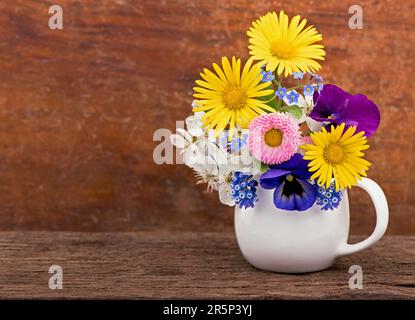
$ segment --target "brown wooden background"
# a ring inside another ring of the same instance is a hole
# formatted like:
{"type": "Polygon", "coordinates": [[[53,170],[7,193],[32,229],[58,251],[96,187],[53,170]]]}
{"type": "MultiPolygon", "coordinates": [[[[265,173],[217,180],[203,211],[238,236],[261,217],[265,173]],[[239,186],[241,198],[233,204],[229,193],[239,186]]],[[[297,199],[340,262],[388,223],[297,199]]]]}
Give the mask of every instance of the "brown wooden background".
{"type": "MultiPolygon", "coordinates": [[[[368,174],[382,186],[389,200],[391,215],[389,234],[415,234],[414,90],[414,1],[357,1],[364,9],[364,30],[350,30],[347,25],[349,7],[356,1],[291,1],[205,0],[201,1],[167,0],[111,0],[94,1],[56,0],[52,1],[2,0],[0,4],[0,230],[32,230],[115,231],[148,229],[154,227],[169,229],[213,231],[232,228],[232,209],[221,205],[216,194],[207,194],[201,186],[195,187],[192,173],[184,166],[158,166],[152,161],[153,133],[158,128],[174,129],[176,120],[182,120],[189,114],[193,82],[201,69],[224,55],[247,57],[247,30],[252,20],[270,10],[284,9],[290,16],[300,13],[316,26],[323,35],[328,54],[322,72],[326,79],[353,93],[365,93],[379,105],[382,115],[381,127],[371,140],[367,158],[374,163],[368,174]],[[64,12],[64,30],[48,30],[48,7],[53,4],[62,5],[64,12]]],[[[352,233],[368,233],[374,224],[374,213],[367,195],[358,190],[352,190],[352,233]]]]}

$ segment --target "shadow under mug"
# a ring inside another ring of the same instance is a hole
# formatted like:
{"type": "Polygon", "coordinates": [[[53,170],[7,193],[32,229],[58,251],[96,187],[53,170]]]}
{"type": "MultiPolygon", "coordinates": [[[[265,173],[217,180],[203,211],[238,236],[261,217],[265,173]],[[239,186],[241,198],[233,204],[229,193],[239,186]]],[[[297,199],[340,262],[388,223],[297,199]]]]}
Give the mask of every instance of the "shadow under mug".
{"type": "Polygon", "coordinates": [[[388,223],[388,207],[386,198],[381,188],[373,180],[365,178],[358,182],[358,186],[366,191],[372,199],[376,212],[376,226],[372,234],[364,241],[354,244],[347,244],[349,232],[350,217],[347,190],[342,191],[342,199],[338,207],[334,210],[322,211],[320,206],[314,204],[310,209],[303,211],[289,211],[278,209],[274,206],[273,199],[274,190],[268,190],[258,187],[257,193],[259,199],[254,208],[241,209],[236,205],[235,214],[235,229],[237,241],[243,255],[248,262],[259,269],[276,272],[287,273],[303,273],[317,271],[331,267],[335,262],[336,258],[363,250],[377,242],[385,233],[388,223]]]}

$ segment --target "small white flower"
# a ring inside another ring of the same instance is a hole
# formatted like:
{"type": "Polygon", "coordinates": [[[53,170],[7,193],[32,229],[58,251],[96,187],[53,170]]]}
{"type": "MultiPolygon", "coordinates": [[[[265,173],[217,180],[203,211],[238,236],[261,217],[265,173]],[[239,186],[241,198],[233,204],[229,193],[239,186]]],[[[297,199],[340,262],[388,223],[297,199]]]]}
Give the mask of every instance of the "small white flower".
{"type": "Polygon", "coordinates": [[[192,137],[186,130],[179,128],[177,128],[176,131],[177,133],[170,136],[171,144],[177,147],[175,148],[184,149],[189,146],[192,142],[192,137]]]}
{"type": "Polygon", "coordinates": [[[230,187],[226,188],[227,187],[223,187],[218,190],[219,199],[221,203],[229,206],[233,206],[235,205],[235,201],[234,200],[231,196],[230,191],[230,187]]]}
{"type": "Polygon", "coordinates": [[[314,103],[313,100],[313,96],[308,95],[304,96],[300,94],[299,93],[298,101],[295,103],[290,103],[289,99],[285,97],[283,99],[285,103],[289,106],[295,105],[299,106],[302,111],[302,115],[299,119],[294,117],[293,118],[298,122],[296,123],[300,124],[307,120],[306,119],[308,115],[311,111],[313,107],[314,103]]]}
{"type": "MultiPolygon", "coordinates": [[[[171,135],[171,141],[180,151],[183,155],[183,159],[185,164],[193,169],[198,180],[198,183],[206,183],[209,190],[214,190],[218,191],[219,200],[224,204],[231,206],[235,205],[235,201],[231,198],[231,182],[234,172],[238,171],[247,174],[258,175],[260,172],[260,162],[250,155],[247,142],[242,144],[237,152],[231,152],[226,144],[220,143],[220,139],[216,138],[213,130],[206,131],[203,127],[201,119],[205,113],[201,112],[188,117],[185,122],[187,130],[178,128],[176,133],[171,135]]],[[[246,130],[239,135],[248,135],[248,131],[246,130]]]]}
{"type": "Polygon", "coordinates": [[[206,164],[199,163],[195,165],[194,165],[193,169],[195,173],[197,180],[198,183],[206,183],[208,186],[208,190],[218,190],[220,186],[220,183],[218,175],[218,168],[216,164],[212,164],[204,163],[206,164]]]}
{"type": "Polygon", "coordinates": [[[178,148],[183,156],[183,161],[187,166],[192,167],[195,161],[200,157],[201,151],[197,145],[197,139],[184,129],[178,128],[176,130],[177,133],[170,136],[171,143],[178,148]]]}
{"type": "Polygon", "coordinates": [[[203,125],[201,118],[203,117],[205,113],[203,112],[196,112],[195,114],[190,116],[185,119],[186,126],[188,131],[191,135],[195,137],[199,137],[205,134],[205,130],[204,130],[202,125],[203,125]]]}
{"type": "Polygon", "coordinates": [[[316,132],[320,131],[323,126],[324,126],[324,122],[320,122],[316,121],[310,117],[307,117],[305,121],[306,121],[308,127],[312,132],[316,132]]]}

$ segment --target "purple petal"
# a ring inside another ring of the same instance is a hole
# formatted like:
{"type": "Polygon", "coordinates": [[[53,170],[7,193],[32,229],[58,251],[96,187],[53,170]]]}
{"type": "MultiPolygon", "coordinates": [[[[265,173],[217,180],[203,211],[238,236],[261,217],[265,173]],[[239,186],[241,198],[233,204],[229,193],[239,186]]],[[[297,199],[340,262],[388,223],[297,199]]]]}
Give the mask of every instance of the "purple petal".
{"type": "Polygon", "coordinates": [[[344,91],[340,88],[336,86],[331,84],[326,84],[320,94],[316,93],[314,95],[315,106],[314,107],[310,114],[311,118],[317,121],[328,121],[333,115],[342,113],[347,105],[348,101],[352,96],[348,93],[344,91]]]}
{"type": "MultiPolygon", "coordinates": [[[[349,102],[347,107],[341,115],[340,117],[343,122],[348,126],[352,126],[357,125],[356,132],[364,131],[366,137],[370,137],[376,131],[379,126],[380,122],[380,113],[378,107],[370,100],[366,96],[361,94],[357,94],[351,98],[349,102]]],[[[336,119],[337,123],[340,119],[336,119]]]]}
{"type": "Polygon", "coordinates": [[[314,97],[315,105],[309,117],[319,122],[328,121],[338,124],[345,123],[347,127],[356,126],[357,128],[356,132],[364,131],[367,137],[371,136],[378,128],[380,121],[380,113],[378,107],[364,95],[360,94],[354,95],[354,96],[344,91],[340,88],[334,85],[329,84],[325,85],[320,95],[315,92],[314,97]]]}

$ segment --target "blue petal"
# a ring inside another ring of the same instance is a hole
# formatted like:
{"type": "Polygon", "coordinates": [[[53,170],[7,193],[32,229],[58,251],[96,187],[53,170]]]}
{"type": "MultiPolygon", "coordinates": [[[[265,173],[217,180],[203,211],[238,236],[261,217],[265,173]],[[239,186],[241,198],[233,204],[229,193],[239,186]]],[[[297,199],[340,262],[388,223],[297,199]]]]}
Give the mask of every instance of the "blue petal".
{"type": "Polygon", "coordinates": [[[278,169],[287,170],[291,171],[301,169],[307,169],[307,166],[309,162],[310,161],[304,160],[302,155],[298,153],[295,153],[289,160],[278,165],[271,165],[270,168],[273,169],[278,169]]]}
{"type": "Polygon", "coordinates": [[[282,183],[274,192],[274,204],[277,208],[287,210],[296,210],[296,207],[294,195],[292,195],[288,197],[282,194],[284,187],[284,183],[282,183]]]}
{"type": "Polygon", "coordinates": [[[269,169],[269,170],[260,176],[260,182],[261,186],[265,189],[273,189],[279,186],[283,180],[285,176],[286,175],[290,173],[290,171],[277,169],[269,169]]]}
{"type": "Polygon", "coordinates": [[[285,176],[280,177],[272,178],[260,180],[260,185],[265,189],[273,189],[279,187],[282,182],[285,181],[285,176]]]}
{"type": "Polygon", "coordinates": [[[260,180],[269,179],[271,178],[275,178],[287,175],[288,174],[290,174],[290,172],[289,170],[277,169],[269,169],[268,171],[261,175],[260,180]]]}
{"type": "Polygon", "coordinates": [[[312,174],[308,169],[304,168],[298,168],[300,169],[296,169],[292,170],[292,174],[297,178],[301,179],[302,180],[306,180],[310,178],[312,174]]]}
{"type": "Polygon", "coordinates": [[[284,195],[283,194],[284,187],[285,181],[278,186],[274,192],[274,204],[277,208],[287,210],[291,210],[303,211],[309,209],[314,203],[316,199],[316,191],[313,185],[306,181],[297,179],[298,183],[299,182],[303,189],[303,193],[300,195],[294,193],[288,196],[284,195]]]}
{"type": "Polygon", "coordinates": [[[306,210],[311,207],[314,203],[316,199],[316,191],[313,185],[307,181],[301,180],[296,180],[300,183],[303,188],[303,193],[300,195],[295,194],[295,199],[297,210],[302,211],[306,210]]]}

